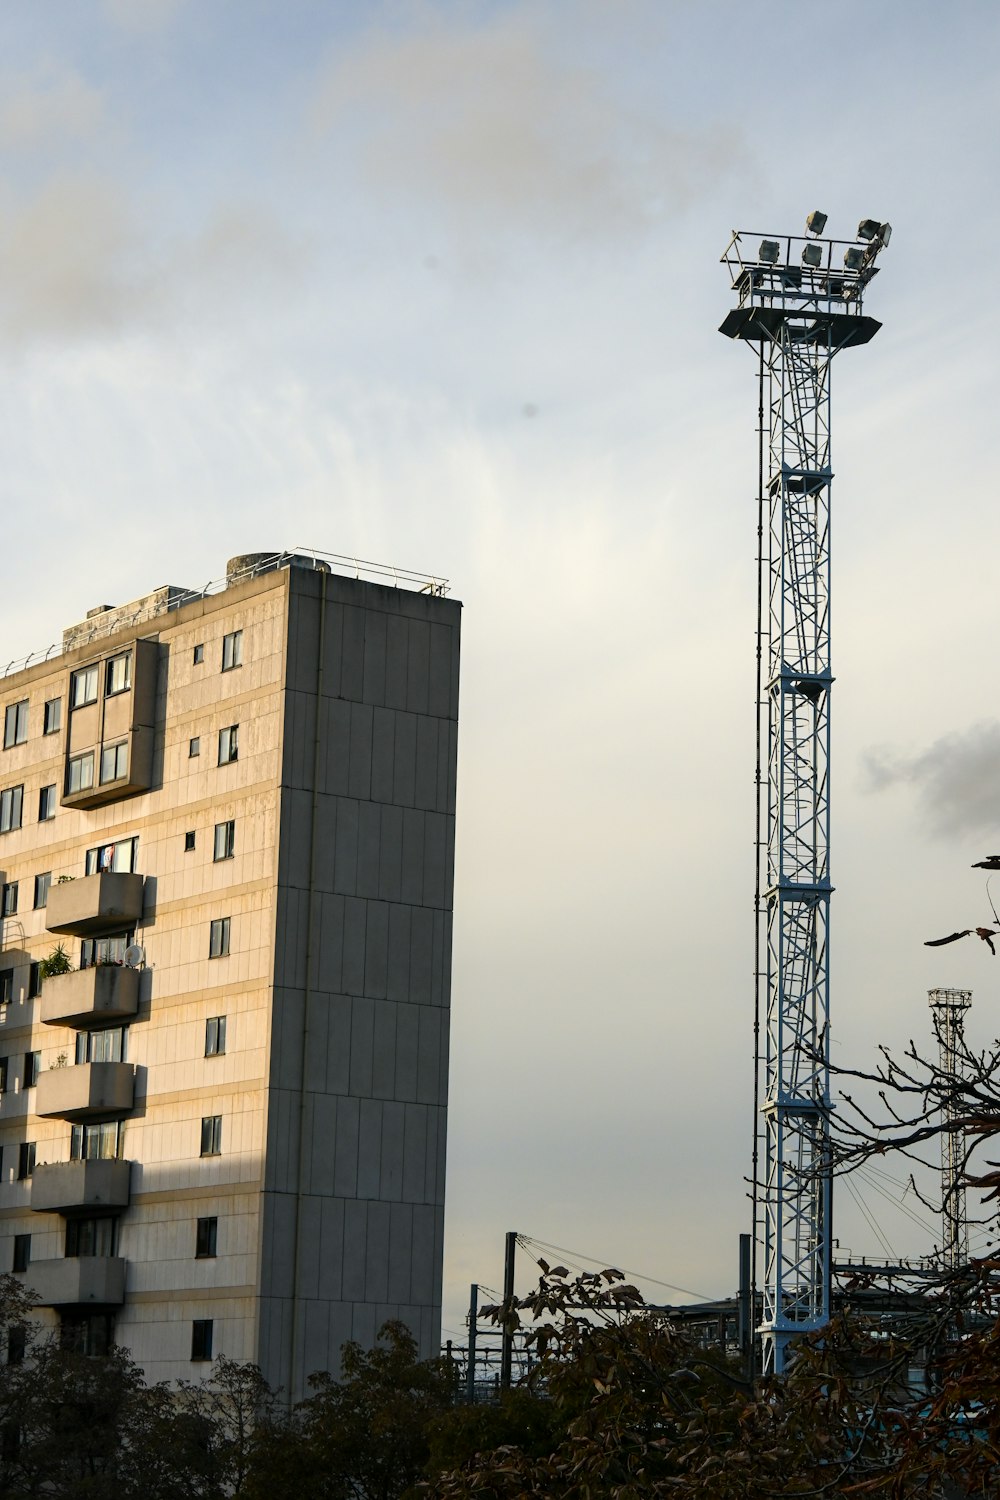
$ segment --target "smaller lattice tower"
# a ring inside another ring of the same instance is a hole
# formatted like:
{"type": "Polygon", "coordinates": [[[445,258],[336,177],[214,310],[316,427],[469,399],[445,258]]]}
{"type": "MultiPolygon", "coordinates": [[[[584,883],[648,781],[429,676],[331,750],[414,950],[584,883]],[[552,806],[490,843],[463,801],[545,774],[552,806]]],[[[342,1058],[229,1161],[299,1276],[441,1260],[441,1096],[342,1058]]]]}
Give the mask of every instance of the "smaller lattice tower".
{"type": "MultiPolygon", "coordinates": [[[[941,1176],[944,1262],[948,1268],[957,1268],[968,1260],[969,1241],[965,1191],[962,1181],[963,1150],[953,1123],[958,1112],[955,1099],[951,1095],[943,1106],[943,1129],[941,1135],[941,1176]]],[[[958,1055],[963,1036],[965,1016],[971,1005],[971,990],[938,988],[927,991],[939,1047],[940,1070],[944,1077],[955,1077],[959,1066],[958,1055]]]]}

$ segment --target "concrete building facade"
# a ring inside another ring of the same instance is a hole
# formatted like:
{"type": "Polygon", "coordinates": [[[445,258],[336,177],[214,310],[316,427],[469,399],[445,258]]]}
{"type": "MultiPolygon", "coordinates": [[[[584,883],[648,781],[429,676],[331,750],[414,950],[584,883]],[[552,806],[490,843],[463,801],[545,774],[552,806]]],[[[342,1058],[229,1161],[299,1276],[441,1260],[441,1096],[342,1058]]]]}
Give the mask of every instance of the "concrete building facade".
{"type": "Polygon", "coordinates": [[[425,1356],[439,1349],[448,1060],[460,606],[432,586],[424,592],[339,576],[315,558],[236,558],[226,589],[197,596],[170,587],[119,609],[102,608],[64,634],[63,653],[0,679],[0,1149],[0,1270],[14,1270],[40,1297],[40,1314],[83,1350],[125,1344],[151,1379],[190,1378],[219,1353],[260,1364],[268,1380],[298,1398],[312,1370],[338,1368],[339,1347],[351,1337],[369,1346],[388,1317],[409,1323],[425,1356]]]}

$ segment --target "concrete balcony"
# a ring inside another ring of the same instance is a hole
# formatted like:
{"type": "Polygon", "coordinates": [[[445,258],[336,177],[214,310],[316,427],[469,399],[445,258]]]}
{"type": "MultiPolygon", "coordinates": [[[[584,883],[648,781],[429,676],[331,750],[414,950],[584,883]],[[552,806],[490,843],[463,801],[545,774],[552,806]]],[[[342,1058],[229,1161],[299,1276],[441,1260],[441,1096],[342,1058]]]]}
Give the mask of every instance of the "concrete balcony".
{"type": "Polygon", "coordinates": [[[37,1081],[35,1111],[40,1117],[56,1117],[75,1121],[84,1120],[93,1116],[126,1114],[133,1106],[135,1071],[134,1066],[126,1062],[101,1061],[47,1069],[40,1074],[37,1081]]]}
{"type": "Polygon", "coordinates": [[[31,1263],[24,1275],[24,1284],[36,1293],[40,1307],[87,1306],[120,1306],[124,1301],[125,1279],[125,1260],[120,1257],[76,1257],[31,1263]]]}
{"type": "Polygon", "coordinates": [[[90,1159],[69,1162],[35,1165],[30,1186],[30,1205],[33,1211],[68,1213],[79,1211],[102,1211],[111,1208],[120,1209],[128,1206],[130,1195],[130,1162],[116,1159],[90,1159]]]}
{"type": "Polygon", "coordinates": [[[137,1012],[139,977],[138,970],[119,965],[107,964],[48,978],[44,982],[41,997],[41,1020],[46,1024],[79,1027],[100,1025],[133,1017],[137,1012]]]}
{"type": "Polygon", "coordinates": [[[89,936],[126,928],[138,921],[142,914],[143,892],[143,877],[138,874],[107,871],[52,885],[49,890],[46,917],[48,931],[57,934],[89,936]]]}

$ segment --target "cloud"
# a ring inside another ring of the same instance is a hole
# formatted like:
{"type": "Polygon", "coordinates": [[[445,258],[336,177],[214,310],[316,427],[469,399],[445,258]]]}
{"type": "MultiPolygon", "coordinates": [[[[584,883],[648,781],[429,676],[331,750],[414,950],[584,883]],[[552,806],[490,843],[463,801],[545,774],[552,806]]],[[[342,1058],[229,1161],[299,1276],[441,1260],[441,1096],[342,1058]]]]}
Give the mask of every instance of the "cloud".
{"type": "Polygon", "coordinates": [[[681,209],[727,169],[733,158],[733,141],[713,132],[676,129],[630,105],[613,90],[606,74],[571,62],[544,39],[535,15],[513,11],[484,24],[447,28],[438,19],[407,35],[370,32],[350,53],[339,53],[325,66],[314,93],[310,118],[314,130],[329,137],[360,134],[358,150],[369,181],[437,207],[458,220],[493,231],[524,231],[561,235],[612,236],[641,229],[681,209]]]}
{"type": "Polygon", "coordinates": [[[65,174],[51,177],[26,197],[0,190],[0,329],[15,347],[41,339],[77,339],[107,333],[184,308],[201,319],[227,310],[266,281],[289,277],[301,264],[301,257],[275,219],[253,205],[222,204],[189,236],[164,245],[145,224],[141,229],[138,205],[116,185],[97,176],[65,174]]]}
{"type": "Polygon", "coordinates": [[[188,0],[102,0],[102,10],[107,20],[123,29],[139,33],[147,33],[161,29],[170,23],[188,0]]]}
{"type": "Polygon", "coordinates": [[[93,132],[104,117],[104,100],[100,91],[91,86],[76,71],[48,68],[38,71],[31,79],[15,80],[7,78],[0,93],[0,149],[24,149],[52,142],[74,141],[93,132]]]}
{"type": "Polygon", "coordinates": [[[880,793],[896,785],[907,784],[915,787],[930,830],[937,838],[1000,830],[1000,722],[991,720],[978,723],[964,732],[944,736],[918,755],[907,757],[887,749],[871,749],[864,758],[866,790],[880,793]]]}

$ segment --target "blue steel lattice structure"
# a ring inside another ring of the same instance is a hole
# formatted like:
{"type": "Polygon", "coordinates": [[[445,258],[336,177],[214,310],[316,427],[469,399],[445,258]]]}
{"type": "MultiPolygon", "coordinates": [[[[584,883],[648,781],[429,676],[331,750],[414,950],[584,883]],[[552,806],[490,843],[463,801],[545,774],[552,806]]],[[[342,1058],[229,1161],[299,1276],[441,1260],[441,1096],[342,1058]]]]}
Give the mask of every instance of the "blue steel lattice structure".
{"type": "MultiPolygon", "coordinates": [[[[889,239],[890,227],[868,219],[852,242],[823,239],[815,235],[770,237],[735,231],[724,255],[738,303],[720,327],[725,335],[757,346],[760,389],[758,688],[757,980],[754,1187],[754,1284],[760,1226],[764,1234],[760,1332],[765,1372],[782,1372],[790,1339],[824,1325],[829,1319],[831,1263],[830,1101],[829,1084],[830,730],[831,663],[830,650],[830,379],[832,358],[844,348],[867,343],[881,325],[861,312],[864,290],[877,271],[875,259],[889,239]],[[764,989],[763,1046],[761,1042],[761,982],[764,989]],[[762,1169],[757,1143],[763,1138],[762,1169]]],[[[826,216],[814,214],[808,224],[822,230],[826,216]]]]}

